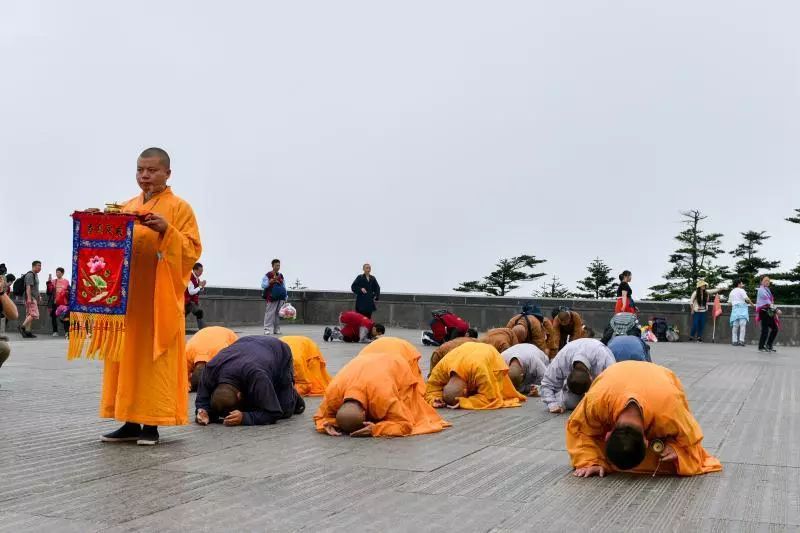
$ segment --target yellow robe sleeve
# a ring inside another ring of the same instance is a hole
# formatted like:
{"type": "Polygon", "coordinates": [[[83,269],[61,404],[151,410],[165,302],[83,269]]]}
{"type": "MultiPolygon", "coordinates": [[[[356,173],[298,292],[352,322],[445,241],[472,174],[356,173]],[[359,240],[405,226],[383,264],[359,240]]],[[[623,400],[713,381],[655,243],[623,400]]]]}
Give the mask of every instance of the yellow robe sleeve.
{"type": "MultiPolygon", "coordinates": [[[[607,473],[613,470],[605,458],[605,433],[602,425],[594,426],[588,423],[589,418],[596,420],[598,415],[602,412],[602,408],[593,408],[594,404],[588,407],[589,403],[585,397],[574,410],[568,421],[566,429],[566,447],[571,459],[572,466],[577,469],[593,466],[602,466],[607,473]]],[[[610,406],[606,408],[606,412],[610,412],[610,406]]]]}
{"type": "Polygon", "coordinates": [[[437,364],[433,369],[428,379],[426,386],[425,399],[432,406],[435,400],[441,400],[443,397],[443,389],[449,380],[450,378],[450,369],[445,367],[443,364],[437,364]]]}
{"type": "Polygon", "coordinates": [[[370,407],[370,414],[381,420],[374,424],[372,431],[372,437],[393,437],[406,436],[411,434],[413,430],[413,424],[409,415],[402,402],[397,397],[389,402],[381,401],[373,403],[370,407]],[[380,409],[375,409],[375,403],[379,405],[380,409]]]}
{"type": "Polygon", "coordinates": [[[157,359],[167,351],[183,328],[183,295],[186,287],[188,276],[201,254],[202,249],[200,241],[199,230],[191,207],[187,203],[177,203],[172,222],[160,237],[153,306],[155,329],[153,343],[154,348],[153,359],[157,359]]]}
{"type": "Polygon", "coordinates": [[[336,425],[336,415],[343,402],[344,396],[344,390],[335,383],[331,383],[327,388],[323,399],[317,411],[313,417],[315,424],[316,430],[321,433],[325,433],[325,425],[336,425]]]}

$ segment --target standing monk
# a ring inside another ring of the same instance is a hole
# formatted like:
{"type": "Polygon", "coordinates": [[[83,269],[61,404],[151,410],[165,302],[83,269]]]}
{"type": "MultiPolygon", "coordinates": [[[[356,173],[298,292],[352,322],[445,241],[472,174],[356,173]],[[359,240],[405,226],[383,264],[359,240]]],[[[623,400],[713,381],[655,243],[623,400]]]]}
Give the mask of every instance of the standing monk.
{"type": "Polygon", "coordinates": [[[183,311],[183,296],[191,270],[201,253],[199,231],[192,208],[173,193],[167,182],[171,174],[169,155],[161,148],[150,148],[141,153],[137,162],[137,182],[143,193],[124,204],[124,211],[137,212],[141,221],[134,226],[129,292],[127,307],[127,332],[124,352],[119,362],[105,361],[100,416],[124,421],[124,425],[117,430],[101,437],[104,442],[136,441],[139,445],[156,445],[159,439],[157,425],[182,425],[188,423],[188,381],[185,352],[185,323],[183,311]]]}
{"type": "Polygon", "coordinates": [[[371,265],[367,263],[363,265],[363,273],[357,276],[351,285],[351,289],[356,298],[355,303],[355,311],[362,315],[371,318],[373,313],[377,307],[375,302],[380,299],[380,287],[376,278],[371,275],[371,265]]]}

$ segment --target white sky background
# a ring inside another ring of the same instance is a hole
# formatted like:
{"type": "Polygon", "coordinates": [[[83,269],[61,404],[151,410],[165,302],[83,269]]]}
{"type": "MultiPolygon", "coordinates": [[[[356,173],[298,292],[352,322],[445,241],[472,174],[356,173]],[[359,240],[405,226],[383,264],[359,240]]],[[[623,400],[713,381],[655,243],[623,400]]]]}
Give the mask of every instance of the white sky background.
{"type": "Polygon", "coordinates": [[[15,274],[26,270],[33,257],[44,261],[44,275],[70,263],[70,211],[136,195],[135,160],[142,148],[161,145],[173,156],[173,190],[193,205],[200,224],[207,278],[212,285],[256,286],[272,256],[281,257],[287,279],[301,278],[311,288],[345,289],[368,260],[386,292],[441,292],[487,273],[499,257],[530,253],[549,260],[541,267],[573,288],[591,259],[600,255],[617,271],[632,269],[635,295],[661,280],[679,227],[679,210],[698,207],[710,216],[706,229],[725,233],[725,248],[734,249],[740,230],[766,230],[773,236],[762,252],[792,268],[797,263],[800,228],[782,220],[800,206],[800,4],[793,1],[759,3],[722,1],[532,2],[423,1],[385,2],[78,2],[14,0],[2,3],[0,24],[0,179],[4,191],[0,258],[15,274]],[[37,199],[20,199],[26,189],[37,199]]]}

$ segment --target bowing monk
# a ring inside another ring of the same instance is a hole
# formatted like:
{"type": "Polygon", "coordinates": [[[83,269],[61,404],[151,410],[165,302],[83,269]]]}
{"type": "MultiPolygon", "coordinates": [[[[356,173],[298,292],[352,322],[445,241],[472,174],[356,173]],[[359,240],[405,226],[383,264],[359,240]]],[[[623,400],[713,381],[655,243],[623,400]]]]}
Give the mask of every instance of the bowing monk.
{"type": "Polygon", "coordinates": [[[433,370],[428,380],[425,398],[434,408],[450,407],[477,410],[486,410],[520,406],[527,398],[523,395],[518,393],[508,376],[509,369],[499,352],[492,345],[477,342],[465,344],[455,349],[442,358],[433,370]]]}
{"type": "Polygon", "coordinates": [[[569,409],[575,408],[591,385],[592,381],[606,369],[615,363],[615,358],[609,348],[596,339],[579,339],[567,344],[550,363],[541,384],[541,397],[551,413],[562,413],[569,409]]]}
{"type": "Polygon", "coordinates": [[[190,392],[196,392],[201,374],[207,363],[217,355],[219,351],[233,344],[238,338],[237,334],[230,329],[218,326],[214,326],[201,329],[189,339],[186,345],[186,356],[190,387],[190,392]]]}
{"type": "Polygon", "coordinates": [[[395,353],[401,355],[408,363],[410,370],[417,377],[424,390],[424,381],[420,367],[419,362],[421,355],[417,349],[409,342],[403,339],[392,337],[381,336],[365,347],[361,350],[360,354],[377,353],[395,353]]]}
{"type": "Polygon", "coordinates": [[[376,350],[371,346],[369,351],[363,351],[342,368],[327,387],[324,398],[314,418],[317,431],[333,436],[348,434],[352,437],[398,437],[438,432],[448,425],[424,399],[424,385],[421,380],[410,368],[408,359],[395,351],[376,350]]]}
{"type": "Polygon", "coordinates": [[[489,330],[484,336],[479,338],[478,341],[493,346],[497,351],[501,353],[512,346],[522,342],[521,337],[517,335],[518,332],[508,328],[495,328],[489,330]]]}
{"type": "Polygon", "coordinates": [[[451,351],[460,346],[469,342],[477,342],[477,338],[467,337],[460,337],[447,342],[434,350],[431,356],[428,376],[432,372],[437,363],[446,355],[451,351]]]}
{"type": "Polygon", "coordinates": [[[526,343],[533,344],[546,354],[550,351],[547,343],[548,331],[545,327],[544,321],[544,317],[538,305],[525,305],[521,313],[516,315],[510,319],[506,327],[512,329],[521,343],[526,343]]]}
{"type": "Polygon", "coordinates": [[[558,353],[568,342],[583,338],[585,335],[582,318],[577,312],[573,311],[566,307],[561,307],[553,310],[552,331],[549,341],[549,346],[551,354],[558,353]]]}
{"type": "Polygon", "coordinates": [[[324,342],[335,341],[339,341],[351,343],[368,343],[385,333],[385,327],[381,324],[376,323],[371,319],[355,311],[347,311],[341,313],[339,317],[340,326],[334,327],[325,327],[323,335],[324,342]]]}
{"type": "Polygon", "coordinates": [[[538,387],[541,383],[550,360],[543,351],[533,344],[523,343],[510,347],[501,354],[509,368],[509,377],[518,392],[531,396],[539,396],[538,387]]]}
{"type": "Polygon", "coordinates": [[[295,388],[301,396],[322,396],[327,386],[332,379],[326,368],[326,362],[317,344],[310,338],[303,336],[284,336],[279,339],[290,347],[293,361],[295,388]]]}
{"type": "Polygon", "coordinates": [[[284,419],[303,412],[305,408],[305,402],[295,389],[292,352],[287,344],[272,336],[250,336],[242,338],[222,351],[206,365],[201,377],[196,398],[196,423],[203,425],[221,420],[225,426],[274,424],[278,419],[284,419]]]}
{"type": "Polygon", "coordinates": [[[183,296],[190,273],[201,253],[200,235],[192,208],[173,193],[167,182],[171,175],[169,155],[161,148],[148,148],[138,157],[136,180],[143,193],[125,203],[123,210],[140,214],[139,222],[134,226],[127,313],[127,327],[124,351],[119,362],[105,361],[100,409],[100,416],[125,422],[122,427],[101,437],[104,442],[136,441],[139,445],[156,445],[159,440],[158,425],[180,425],[188,423],[188,378],[185,365],[185,322],[183,312],[183,296]]]}
{"type": "Polygon", "coordinates": [[[682,384],[672,371],[656,364],[637,361],[625,361],[612,366],[596,379],[583,400],[569,418],[566,429],[566,445],[577,477],[602,476],[617,471],[651,474],[657,473],[689,476],[720,471],[722,466],[718,459],[709,454],[702,446],[703,432],[690,411],[682,384]]]}

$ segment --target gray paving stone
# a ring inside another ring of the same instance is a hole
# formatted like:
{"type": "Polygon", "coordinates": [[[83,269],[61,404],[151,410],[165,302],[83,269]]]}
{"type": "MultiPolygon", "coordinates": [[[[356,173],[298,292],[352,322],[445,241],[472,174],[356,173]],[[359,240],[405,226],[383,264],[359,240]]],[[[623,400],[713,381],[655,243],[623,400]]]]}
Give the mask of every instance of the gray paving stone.
{"type": "MultiPolygon", "coordinates": [[[[97,419],[102,363],[65,360],[63,339],[40,339],[26,343],[12,339],[12,355],[0,373],[0,531],[260,531],[341,530],[432,531],[457,528],[464,531],[596,530],[601,531],[800,531],[800,427],[800,348],[782,348],[778,354],[759,354],[754,347],[733,348],[726,344],[654,344],[653,359],[675,371],[686,387],[692,408],[705,433],[705,446],[723,460],[724,472],[693,478],[676,478],[621,475],[585,480],[573,478],[564,446],[565,415],[551,416],[536,397],[520,408],[485,412],[441,410],[454,426],[439,434],[401,439],[358,439],[329,437],[315,433],[311,417],[321,401],[311,397],[304,414],[268,427],[161,427],[162,444],[152,448],[102,444],[97,439],[119,423],[97,419]]],[[[319,343],[333,373],[358,353],[359,345],[319,343]]],[[[287,325],[284,333],[321,336],[321,327],[287,325]]],[[[418,344],[418,331],[389,331],[418,344]]],[[[432,348],[420,347],[425,374],[432,348]]]]}

